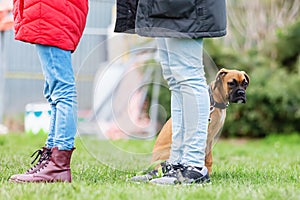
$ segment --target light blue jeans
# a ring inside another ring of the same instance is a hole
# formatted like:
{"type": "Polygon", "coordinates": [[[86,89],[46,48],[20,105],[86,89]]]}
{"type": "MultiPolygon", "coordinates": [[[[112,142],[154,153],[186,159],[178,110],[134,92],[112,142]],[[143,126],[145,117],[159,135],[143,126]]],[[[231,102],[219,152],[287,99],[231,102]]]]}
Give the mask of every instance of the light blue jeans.
{"type": "Polygon", "coordinates": [[[169,88],[171,91],[171,106],[172,128],[172,142],[170,156],[168,161],[173,164],[179,163],[199,167],[203,167],[205,162],[205,151],[207,135],[210,102],[203,64],[203,39],[198,39],[157,38],[159,56],[163,72],[164,79],[168,82],[169,88]]]}
{"type": "Polygon", "coordinates": [[[76,134],[77,120],[77,95],[76,91],[74,74],[72,66],[71,57],[71,52],[56,47],[50,46],[40,45],[36,45],[38,53],[42,67],[43,73],[45,77],[44,94],[45,97],[51,106],[51,111],[50,126],[46,144],[48,148],[56,147],[60,150],[69,150],[73,148],[74,144],[74,139],[76,134]]]}

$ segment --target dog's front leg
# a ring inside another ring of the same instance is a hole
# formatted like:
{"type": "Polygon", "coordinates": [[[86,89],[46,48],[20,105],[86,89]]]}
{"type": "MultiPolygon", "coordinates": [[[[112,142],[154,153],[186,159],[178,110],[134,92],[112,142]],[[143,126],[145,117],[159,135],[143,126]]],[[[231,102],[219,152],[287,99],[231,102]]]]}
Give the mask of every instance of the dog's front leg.
{"type": "Polygon", "coordinates": [[[205,166],[206,166],[210,175],[212,172],[213,157],[212,156],[212,144],[213,142],[211,141],[207,143],[206,150],[205,162],[205,166]]]}

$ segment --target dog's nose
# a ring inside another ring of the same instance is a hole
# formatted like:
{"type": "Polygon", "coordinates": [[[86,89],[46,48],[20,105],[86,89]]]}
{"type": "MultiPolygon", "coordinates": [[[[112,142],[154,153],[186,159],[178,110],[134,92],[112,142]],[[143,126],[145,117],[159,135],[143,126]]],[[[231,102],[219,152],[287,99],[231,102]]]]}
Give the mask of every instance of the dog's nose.
{"type": "Polygon", "coordinates": [[[240,89],[240,90],[237,91],[237,94],[240,96],[244,96],[245,95],[245,91],[240,89]]]}

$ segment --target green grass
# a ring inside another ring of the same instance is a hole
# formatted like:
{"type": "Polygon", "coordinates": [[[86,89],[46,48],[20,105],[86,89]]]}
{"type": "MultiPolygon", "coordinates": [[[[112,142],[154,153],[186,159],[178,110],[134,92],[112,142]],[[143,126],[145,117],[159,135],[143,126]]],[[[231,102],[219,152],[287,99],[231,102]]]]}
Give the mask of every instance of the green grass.
{"type": "Polygon", "coordinates": [[[12,174],[25,172],[30,166],[31,160],[30,156],[32,152],[44,144],[46,136],[36,136],[9,134],[0,137],[0,199],[77,199],[172,199],[223,199],[227,200],[236,199],[282,199],[287,200],[300,199],[300,136],[295,134],[291,135],[274,136],[261,140],[226,140],[218,141],[214,148],[214,161],[213,172],[211,176],[212,184],[203,187],[198,185],[188,186],[160,186],[148,184],[135,184],[126,180],[148,165],[153,141],[103,141],[88,137],[81,137],[76,139],[76,150],[72,158],[73,183],[69,184],[65,183],[44,184],[16,184],[6,182],[12,174]]]}

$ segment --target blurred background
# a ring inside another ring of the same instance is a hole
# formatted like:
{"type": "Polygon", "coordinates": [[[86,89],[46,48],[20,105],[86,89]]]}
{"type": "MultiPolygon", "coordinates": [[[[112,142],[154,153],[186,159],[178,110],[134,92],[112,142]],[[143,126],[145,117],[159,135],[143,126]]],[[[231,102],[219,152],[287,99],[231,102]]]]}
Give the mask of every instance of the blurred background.
{"type": "MultiPolygon", "coordinates": [[[[250,77],[250,85],[247,91],[247,103],[228,106],[225,125],[222,131],[222,137],[264,137],[271,134],[279,134],[300,133],[300,12],[300,0],[227,0],[228,16],[228,33],[224,38],[205,39],[205,62],[208,82],[213,79],[219,68],[237,69],[246,71],[250,77]]],[[[103,138],[115,139],[140,137],[145,138],[154,137],[170,115],[170,94],[165,83],[162,79],[155,48],[155,42],[149,38],[142,38],[135,35],[117,34],[113,33],[115,14],[115,0],[89,0],[89,13],[86,28],[77,50],[73,55],[73,65],[76,75],[79,105],[79,134],[97,134],[101,133],[103,138]]],[[[8,0],[0,0],[0,28],[1,34],[0,47],[0,133],[15,133],[44,134],[47,130],[49,115],[49,110],[43,96],[43,85],[44,81],[40,65],[34,45],[24,43],[14,40],[14,34],[12,24],[12,2],[8,0]]]]}

